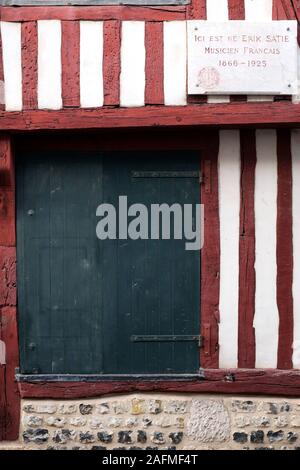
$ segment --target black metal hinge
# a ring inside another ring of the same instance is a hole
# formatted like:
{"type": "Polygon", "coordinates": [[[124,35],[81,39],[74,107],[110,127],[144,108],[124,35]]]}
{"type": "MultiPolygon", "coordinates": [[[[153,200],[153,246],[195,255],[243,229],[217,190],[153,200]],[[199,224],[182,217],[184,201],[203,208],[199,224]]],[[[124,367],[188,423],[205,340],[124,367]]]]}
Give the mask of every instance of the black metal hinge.
{"type": "Polygon", "coordinates": [[[131,175],[133,179],[138,178],[198,178],[199,182],[199,183],[203,183],[203,177],[201,172],[197,171],[132,171],[131,175]]]}
{"type": "Polygon", "coordinates": [[[189,341],[192,342],[196,342],[198,343],[198,347],[202,347],[203,343],[201,335],[132,335],[130,339],[132,343],[133,342],[185,342],[189,341]]]}

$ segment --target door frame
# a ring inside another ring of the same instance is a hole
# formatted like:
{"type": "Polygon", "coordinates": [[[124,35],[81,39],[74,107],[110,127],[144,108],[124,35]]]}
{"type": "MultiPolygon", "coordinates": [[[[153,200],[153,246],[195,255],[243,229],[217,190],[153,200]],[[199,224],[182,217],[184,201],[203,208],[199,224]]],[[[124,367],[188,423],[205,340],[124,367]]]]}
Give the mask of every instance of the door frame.
{"type": "Polygon", "coordinates": [[[203,346],[200,351],[200,367],[205,368],[218,368],[218,313],[216,309],[219,303],[219,281],[218,277],[220,258],[219,248],[220,244],[218,204],[218,188],[217,165],[219,142],[219,134],[217,129],[201,132],[196,128],[183,129],[179,127],[174,133],[174,129],[163,128],[154,128],[150,129],[138,130],[133,129],[101,130],[94,132],[83,133],[77,132],[61,133],[49,134],[21,135],[15,137],[15,153],[21,152],[66,151],[129,151],[140,150],[144,151],[167,150],[191,150],[199,152],[199,169],[204,177],[200,192],[201,202],[205,207],[205,213],[210,222],[205,228],[205,243],[201,253],[201,276],[203,287],[199,286],[201,293],[200,311],[201,315],[201,335],[204,339],[203,346]]]}

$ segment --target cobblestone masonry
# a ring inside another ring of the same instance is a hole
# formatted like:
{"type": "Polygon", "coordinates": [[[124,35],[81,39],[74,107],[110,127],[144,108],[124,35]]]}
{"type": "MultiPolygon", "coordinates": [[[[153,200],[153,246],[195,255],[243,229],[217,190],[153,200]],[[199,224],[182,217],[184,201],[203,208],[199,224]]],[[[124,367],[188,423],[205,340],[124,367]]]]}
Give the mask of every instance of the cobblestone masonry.
{"type": "Polygon", "coordinates": [[[116,449],[176,449],[180,450],[199,449],[207,450],[218,449],[282,449],[300,450],[300,399],[281,399],[253,397],[232,397],[213,395],[133,394],[86,400],[66,401],[22,400],[22,417],[19,443],[12,444],[1,443],[0,448],[33,449],[109,450],[116,449]]]}

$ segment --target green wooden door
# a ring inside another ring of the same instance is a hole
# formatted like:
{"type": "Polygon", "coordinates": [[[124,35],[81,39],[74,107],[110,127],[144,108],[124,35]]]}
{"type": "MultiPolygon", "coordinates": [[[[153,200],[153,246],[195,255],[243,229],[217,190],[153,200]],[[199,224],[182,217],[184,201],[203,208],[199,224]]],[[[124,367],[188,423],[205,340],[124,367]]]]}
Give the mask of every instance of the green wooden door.
{"type": "Polygon", "coordinates": [[[129,153],[21,155],[17,162],[17,216],[18,282],[21,372],[25,374],[169,374],[196,373],[199,369],[199,346],[197,341],[183,339],[199,335],[200,325],[200,251],[185,251],[185,240],[140,240],[120,239],[100,241],[96,236],[97,217],[96,210],[100,203],[109,203],[118,208],[119,195],[127,195],[128,205],[140,203],[148,207],[152,204],[200,204],[199,178],[195,177],[199,169],[199,158],[192,153],[181,152],[129,153]]]}

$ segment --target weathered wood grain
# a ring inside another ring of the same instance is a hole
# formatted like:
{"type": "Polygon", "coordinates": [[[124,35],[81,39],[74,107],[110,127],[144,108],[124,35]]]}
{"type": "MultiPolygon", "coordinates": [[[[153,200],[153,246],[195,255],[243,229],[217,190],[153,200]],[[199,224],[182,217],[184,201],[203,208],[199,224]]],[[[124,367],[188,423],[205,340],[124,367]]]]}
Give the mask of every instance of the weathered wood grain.
{"type": "Polygon", "coordinates": [[[239,321],[238,344],[238,366],[242,368],[255,368],[255,334],[253,326],[253,322],[255,310],[255,216],[254,207],[255,176],[256,156],[256,142],[254,130],[242,130],[240,134],[241,144],[241,186],[240,229],[239,260],[239,321]]]}
{"type": "MultiPolygon", "coordinates": [[[[16,307],[3,307],[1,310],[2,338],[6,346],[6,363],[4,372],[5,376],[4,386],[5,388],[5,407],[6,411],[5,416],[5,426],[3,439],[9,441],[18,440],[20,415],[20,397],[17,384],[15,377],[15,369],[19,366],[18,347],[17,322],[16,315],[16,307]]],[[[1,386],[0,388],[0,393],[2,393],[1,386]]]]}
{"type": "Polygon", "coordinates": [[[33,21],[22,24],[22,81],[23,103],[23,109],[27,110],[29,109],[37,109],[37,92],[38,70],[38,59],[37,61],[38,46],[37,23],[33,21]]]}
{"type": "Polygon", "coordinates": [[[224,128],[240,128],[246,126],[251,126],[259,128],[266,127],[300,127],[300,105],[285,102],[265,103],[242,103],[204,104],[200,106],[156,106],[136,108],[114,109],[76,109],[72,110],[66,109],[57,111],[45,110],[17,112],[0,112],[0,131],[23,131],[34,132],[39,130],[76,129],[124,128],[160,126],[173,126],[177,127],[194,126],[205,127],[218,126],[224,128]]]}
{"type": "Polygon", "coordinates": [[[145,104],[160,105],[164,103],[164,86],[163,82],[164,78],[163,32],[163,22],[146,22],[145,27],[146,62],[146,75],[145,98],[145,104]]]}
{"type": "Polygon", "coordinates": [[[228,0],[228,5],[229,19],[232,20],[244,20],[245,18],[245,9],[244,0],[228,0]]]}
{"type": "Polygon", "coordinates": [[[11,144],[9,136],[1,133],[0,138],[0,186],[9,188],[14,186],[14,175],[13,160],[11,148],[11,144]]]}
{"type": "Polygon", "coordinates": [[[95,397],[113,393],[123,393],[147,391],[164,392],[206,393],[245,394],[271,395],[292,396],[299,396],[300,392],[300,371],[290,371],[250,369],[231,369],[227,370],[211,369],[204,371],[204,378],[200,378],[196,380],[168,381],[148,380],[146,378],[137,380],[109,381],[101,380],[97,382],[48,382],[43,381],[37,382],[18,382],[20,393],[22,398],[46,398],[59,399],[95,397]]]}
{"type": "Polygon", "coordinates": [[[71,22],[63,21],[62,25],[62,93],[63,107],[80,107],[80,26],[78,21],[71,22]]]}
{"type": "Polygon", "coordinates": [[[1,28],[0,30],[0,111],[5,109],[5,105],[4,101],[5,97],[4,92],[4,79],[3,60],[2,42],[1,33],[1,28]]]}
{"type": "Polygon", "coordinates": [[[121,42],[121,22],[118,20],[104,21],[104,45],[103,68],[104,101],[104,105],[114,106],[118,106],[120,102],[120,84],[121,62],[120,56],[121,42]]]}
{"type": "Polygon", "coordinates": [[[191,19],[204,20],[206,19],[206,0],[192,0],[190,4],[187,7],[187,19],[191,19]]]}
{"type": "Polygon", "coordinates": [[[201,191],[201,202],[205,207],[204,238],[205,242],[201,254],[201,328],[204,339],[204,347],[200,355],[200,361],[201,367],[208,368],[217,368],[219,365],[219,346],[218,342],[219,334],[219,306],[220,284],[220,223],[219,218],[218,163],[219,141],[219,133],[216,133],[213,139],[214,147],[202,155],[202,162],[201,167],[204,178],[204,184],[201,191]]]}
{"type": "Polygon", "coordinates": [[[278,356],[278,369],[290,369],[294,366],[292,364],[293,324],[293,298],[292,294],[293,276],[293,232],[292,227],[293,223],[292,216],[292,168],[291,145],[291,136],[289,130],[278,130],[277,135],[278,180],[277,213],[277,300],[279,315],[279,333],[278,356]]]}
{"type": "Polygon", "coordinates": [[[14,164],[10,137],[6,135],[0,135],[0,340],[4,342],[6,350],[6,364],[0,366],[0,440],[14,440],[18,439],[19,425],[20,403],[19,393],[15,379],[15,368],[19,366],[17,333],[16,296],[16,259],[15,236],[15,219],[14,164]]]}
{"type": "Polygon", "coordinates": [[[0,283],[0,307],[5,306],[16,306],[17,299],[16,298],[16,256],[15,247],[10,247],[0,246],[0,268],[1,272],[0,283]]]}
{"type": "Polygon", "coordinates": [[[83,20],[141,20],[160,21],[183,20],[186,18],[186,5],[171,6],[105,6],[101,6],[64,6],[58,7],[52,6],[18,7],[19,8],[10,7],[2,7],[1,10],[2,21],[24,22],[29,21],[58,19],[66,21],[83,20]]]}

